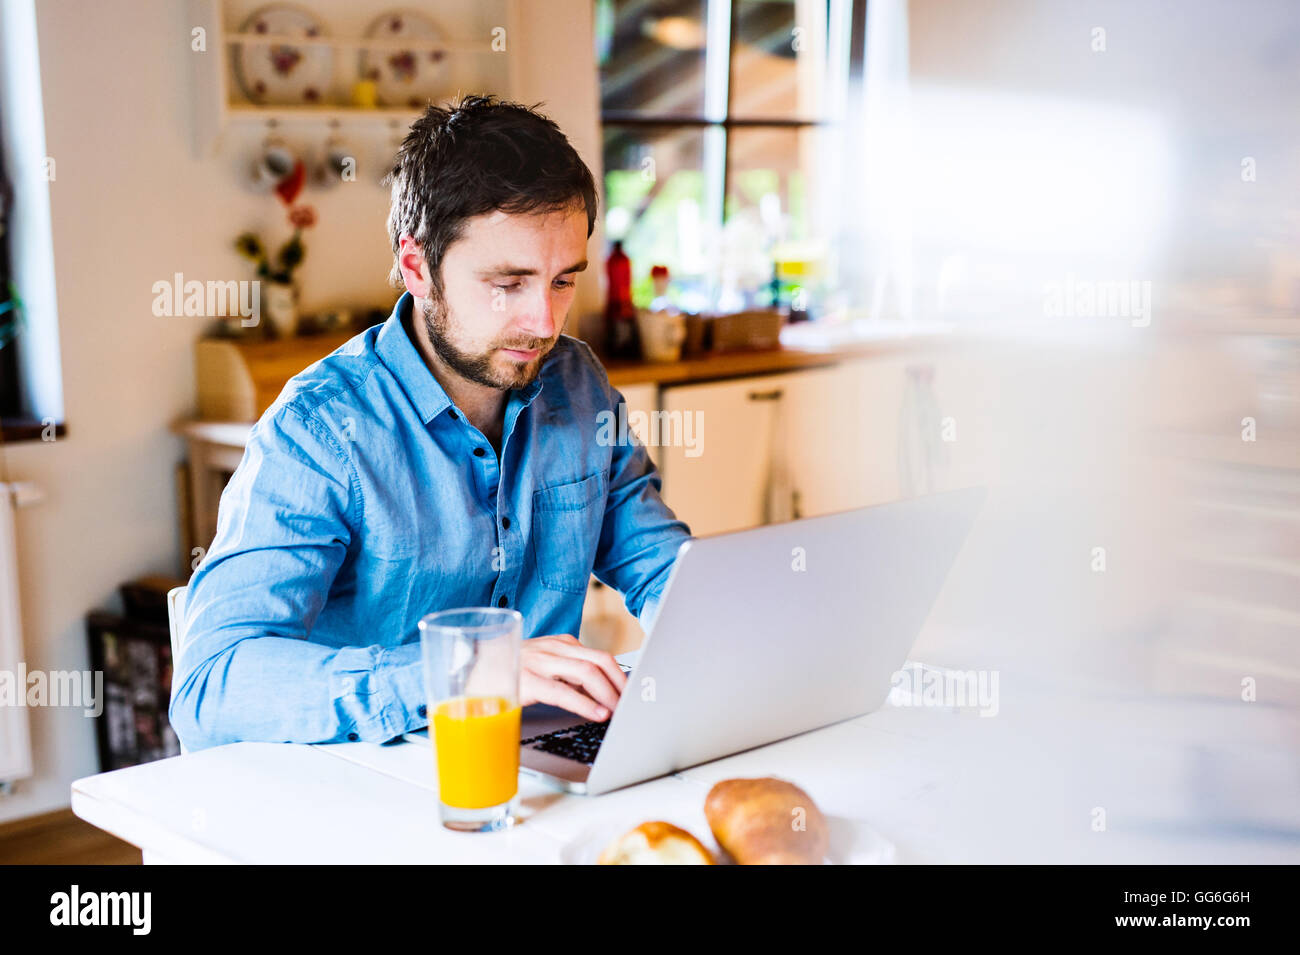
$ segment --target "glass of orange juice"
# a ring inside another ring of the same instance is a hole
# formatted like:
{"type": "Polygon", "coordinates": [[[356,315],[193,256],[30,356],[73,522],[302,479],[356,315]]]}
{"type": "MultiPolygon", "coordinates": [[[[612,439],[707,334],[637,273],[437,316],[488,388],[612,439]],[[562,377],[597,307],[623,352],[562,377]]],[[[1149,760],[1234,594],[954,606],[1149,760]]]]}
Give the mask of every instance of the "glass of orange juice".
{"type": "Polygon", "coordinates": [[[429,717],[437,772],[442,824],[451,830],[477,832],[503,830],[514,824],[517,805],[520,738],[519,664],[524,619],[517,610],[490,608],[464,608],[429,614],[419,621],[429,717]]]}

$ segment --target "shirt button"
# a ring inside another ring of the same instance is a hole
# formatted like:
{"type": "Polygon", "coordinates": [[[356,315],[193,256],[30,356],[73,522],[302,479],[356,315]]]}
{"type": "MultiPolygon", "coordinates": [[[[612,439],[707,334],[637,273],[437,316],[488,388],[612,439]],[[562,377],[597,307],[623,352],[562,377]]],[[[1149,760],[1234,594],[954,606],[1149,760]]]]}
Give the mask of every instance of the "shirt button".
{"type": "Polygon", "coordinates": [[[427,709],[426,705],[422,704],[418,708],[418,716],[422,718],[427,718],[427,709]]]}
{"type": "Polygon", "coordinates": [[[453,410],[449,410],[448,413],[449,417],[454,420],[458,420],[458,414],[453,410]]]}
{"type": "Polygon", "coordinates": [[[509,529],[511,525],[510,519],[507,517],[503,517],[501,522],[504,529],[509,529]]]}
{"type": "Polygon", "coordinates": [[[486,452],[482,447],[477,447],[473,450],[474,456],[480,457],[484,456],[486,452]]]}
{"type": "Polygon", "coordinates": [[[508,602],[507,597],[501,596],[498,600],[498,607],[506,607],[508,602]]]}
{"type": "Polygon", "coordinates": [[[347,737],[349,741],[359,741],[359,735],[354,732],[350,732],[347,737]]]}

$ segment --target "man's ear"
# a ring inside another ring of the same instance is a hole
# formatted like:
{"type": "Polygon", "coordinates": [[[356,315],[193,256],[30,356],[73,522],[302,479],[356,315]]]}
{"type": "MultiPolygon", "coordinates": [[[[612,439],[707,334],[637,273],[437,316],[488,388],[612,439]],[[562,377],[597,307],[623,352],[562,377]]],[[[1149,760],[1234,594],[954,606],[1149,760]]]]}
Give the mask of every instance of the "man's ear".
{"type": "Polygon", "coordinates": [[[428,266],[421,249],[410,234],[401,236],[399,248],[398,264],[406,289],[417,299],[427,298],[432,290],[432,282],[428,266]]]}

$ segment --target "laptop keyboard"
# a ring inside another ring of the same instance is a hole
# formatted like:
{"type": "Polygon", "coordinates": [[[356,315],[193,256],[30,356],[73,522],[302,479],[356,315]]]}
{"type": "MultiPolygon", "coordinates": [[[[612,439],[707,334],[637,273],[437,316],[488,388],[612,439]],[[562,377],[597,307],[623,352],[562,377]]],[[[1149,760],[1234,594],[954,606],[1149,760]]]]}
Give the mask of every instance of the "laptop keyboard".
{"type": "Polygon", "coordinates": [[[522,740],[521,745],[587,764],[592,764],[600,747],[609,723],[605,722],[588,722],[549,733],[522,740]]]}

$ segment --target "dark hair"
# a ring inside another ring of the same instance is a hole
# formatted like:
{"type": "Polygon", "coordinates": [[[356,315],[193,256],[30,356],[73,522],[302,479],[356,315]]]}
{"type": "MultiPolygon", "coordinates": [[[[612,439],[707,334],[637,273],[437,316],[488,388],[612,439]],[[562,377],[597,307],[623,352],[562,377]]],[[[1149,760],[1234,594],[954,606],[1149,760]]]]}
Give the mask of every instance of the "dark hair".
{"type": "Polygon", "coordinates": [[[465,96],[447,108],[432,105],[413,123],[384,182],[391,185],[391,206],[387,225],[395,260],[388,281],[395,287],[403,286],[398,260],[401,236],[411,234],[422,250],[438,293],[442,293],[441,264],[449,246],[463,235],[464,220],[498,210],[513,213],[552,212],[585,205],[589,238],[593,231],[598,201],[593,175],[556,124],[532,107],[499,100],[491,94],[465,96]]]}

